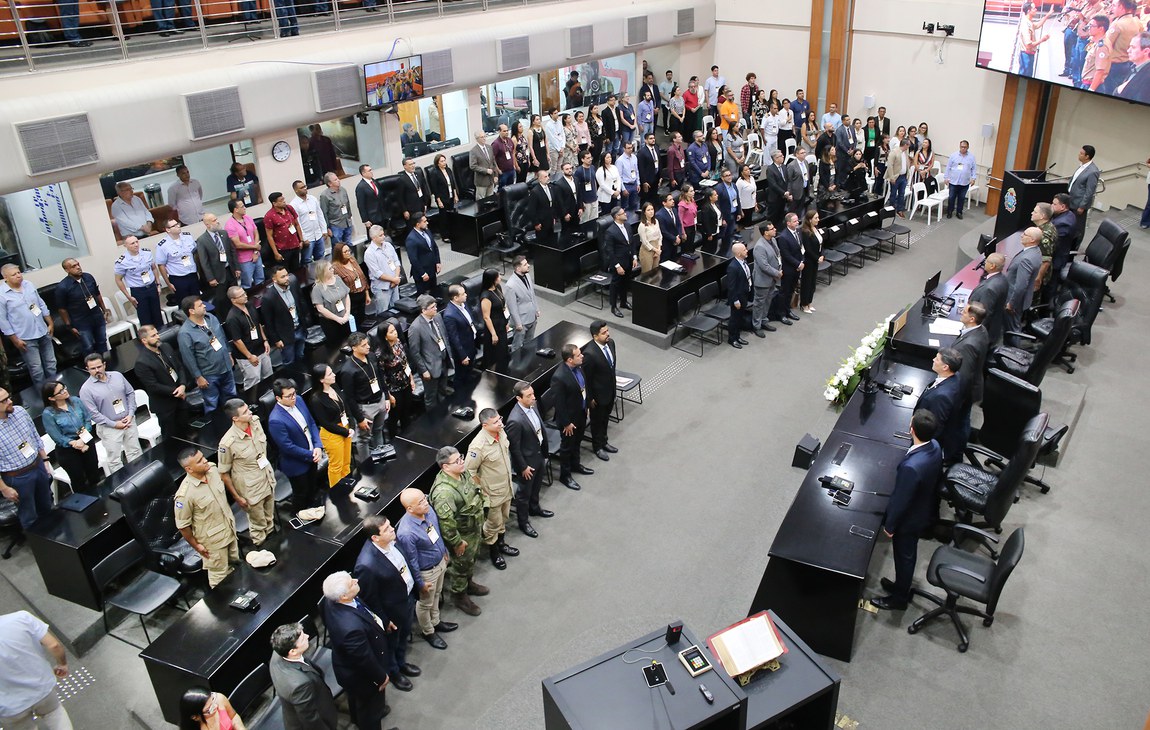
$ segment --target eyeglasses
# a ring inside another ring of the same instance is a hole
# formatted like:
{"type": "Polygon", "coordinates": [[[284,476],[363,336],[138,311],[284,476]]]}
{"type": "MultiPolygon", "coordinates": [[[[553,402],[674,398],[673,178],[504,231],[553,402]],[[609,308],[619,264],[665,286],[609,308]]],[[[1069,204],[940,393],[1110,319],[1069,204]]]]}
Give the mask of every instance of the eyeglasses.
{"type": "Polygon", "coordinates": [[[0,400],[0,404],[7,403],[11,401],[11,396],[8,396],[0,400]]]}
{"type": "Polygon", "coordinates": [[[61,388],[53,392],[52,397],[57,397],[68,392],[66,387],[61,386],[61,388]]]}
{"type": "Polygon", "coordinates": [[[452,465],[461,465],[465,463],[465,459],[460,455],[459,455],[447,464],[452,465]]]}

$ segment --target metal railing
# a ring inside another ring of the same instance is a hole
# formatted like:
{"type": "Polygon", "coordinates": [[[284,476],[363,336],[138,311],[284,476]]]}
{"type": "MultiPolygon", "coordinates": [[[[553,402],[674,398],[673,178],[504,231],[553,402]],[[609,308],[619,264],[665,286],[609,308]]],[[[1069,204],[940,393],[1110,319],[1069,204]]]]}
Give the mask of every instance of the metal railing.
{"type": "Polygon", "coordinates": [[[198,52],[238,42],[256,42],[294,36],[336,32],[343,29],[395,23],[420,18],[433,18],[495,8],[559,2],[563,0],[299,0],[110,0],[82,5],[94,9],[80,15],[78,2],[69,15],[53,0],[0,0],[0,76],[167,55],[198,52]]]}

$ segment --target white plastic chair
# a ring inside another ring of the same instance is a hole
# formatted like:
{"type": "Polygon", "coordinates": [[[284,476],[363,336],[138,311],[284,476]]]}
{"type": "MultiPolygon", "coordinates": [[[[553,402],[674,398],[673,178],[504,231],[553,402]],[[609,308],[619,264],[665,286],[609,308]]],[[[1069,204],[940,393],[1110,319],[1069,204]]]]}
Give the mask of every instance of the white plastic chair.
{"type": "Polygon", "coordinates": [[[102,297],[104,307],[111,311],[112,319],[106,324],[106,333],[110,344],[114,337],[126,333],[132,338],[136,336],[138,329],[137,325],[125,319],[122,315],[118,307],[115,306],[113,302],[106,297],[102,297]]]}
{"type": "Polygon", "coordinates": [[[758,133],[752,132],[747,135],[746,142],[749,150],[759,150],[761,158],[762,142],[758,133]]]}
{"type": "Polygon", "coordinates": [[[935,177],[937,187],[937,191],[929,196],[930,200],[939,200],[945,205],[948,199],[949,195],[945,178],[942,174],[936,174],[935,177]]]}
{"type": "Polygon", "coordinates": [[[788,158],[794,155],[797,148],[798,143],[794,138],[786,139],[785,145],[785,149],[784,154],[788,158]]]}
{"type": "MultiPolygon", "coordinates": [[[[67,492],[73,492],[70,477],[63,467],[53,464],[49,461],[52,470],[53,492],[58,503],[60,500],[60,496],[63,491],[60,485],[67,485],[67,492]]],[[[51,455],[56,447],[55,442],[46,434],[41,436],[42,443],[42,447],[50,459],[51,455]]]]}
{"type": "Polygon", "coordinates": [[[925,184],[921,182],[913,184],[912,193],[913,206],[907,220],[912,220],[916,211],[921,208],[925,208],[928,216],[927,225],[931,225],[931,213],[933,209],[937,209],[941,213],[942,200],[930,198],[927,194],[925,184]]]}
{"type": "Polygon", "coordinates": [[[137,332],[140,325],[139,315],[134,305],[122,291],[117,291],[114,295],[114,301],[119,309],[119,318],[133,325],[137,332]]]}
{"type": "Polygon", "coordinates": [[[967,193],[967,198],[971,206],[980,201],[977,194],[981,192],[981,188],[978,183],[978,178],[976,174],[971,180],[967,193]]]}
{"type": "Polygon", "coordinates": [[[137,410],[136,425],[139,439],[147,444],[147,448],[152,448],[162,438],[162,431],[157,418],[150,411],[150,396],[144,391],[136,388],[135,395],[137,410]],[[142,407],[146,412],[146,418],[140,418],[139,412],[142,407]]]}
{"type": "Polygon", "coordinates": [[[713,115],[705,115],[703,118],[703,127],[704,137],[708,136],[710,131],[715,125],[715,121],[713,115]]]}

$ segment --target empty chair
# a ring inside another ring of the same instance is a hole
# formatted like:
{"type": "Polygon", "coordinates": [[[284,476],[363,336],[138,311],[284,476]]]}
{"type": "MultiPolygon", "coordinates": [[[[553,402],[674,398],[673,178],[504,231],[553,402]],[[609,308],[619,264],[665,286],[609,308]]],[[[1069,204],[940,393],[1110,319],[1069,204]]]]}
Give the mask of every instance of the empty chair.
{"type": "Polygon", "coordinates": [[[730,307],[725,298],[725,278],[720,281],[724,284],[720,287],[720,282],[711,282],[701,287],[698,293],[699,299],[699,313],[717,320],[724,329],[730,318],[730,307]]]}
{"type": "Polygon", "coordinates": [[[710,131],[715,125],[714,116],[710,115],[705,115],[702,120],[703,124],[703,128],[704,136],[708,135],[710,131]]]}
{"type": "MultiPolygon", "coordinates": [[[[1038,348],[1034,351],[1025,350],[1017,347],[1001,346],[995,348],[988,357],[987,368],[998,368],[1022,378],[1036,385],[1040,385],[1047,369],[1058,353],[1062,351],[1080,307],[1079,300],[1073,299],[1063,304],[1056,317],[1048,337],[1041,341],[1038,348]]],[[[1039,340],[1035,335],[1008,331],[1007,335],[1032,342],[1039,340]]]]}
{"type": "Polygon", "coordinates": [[[597,309],[603,309],[606,295],[610,285],[611,277],[601,268],[601,255],[597,250],[581,255],[579,261],[580,278],[576,287],[575,301],[582,301],[587,291],[598,295],[597,309]]]}
{"type": "Polygon", "coordinates": [[[913,203],[911,211],[909,215],[909,219],[913,219],[915,212],[922,208],[926,209],[927,217],[927,225],[931,225],[931,217],[932,211],[938,210],[941,215],[941,207],[945,201],[941,198],[935,198],[928,195],[925,183],[920,182],[914,184],[912,188],[912,199],[913,203]]]}
{"type": "Polygon", "coordinates": [[[132,325],[135,331],[138,331],[140,324],[139,316],[135,307],[123,292],[118,291],[114,293],[114,301],[118,308],[121,318],[132,325]]]}
{"type": "MultiPolygon", "coordinates": [[[[1070,373],[1074,373],[1077,354],[1070,352],[1069,348],[1076,344],[1089,345],[1092,338],[1092,326],[1102,305],[1102,300],[1106,293],[1106,281],[1108,274],[1106,270],[1083,261],[1071,261],[1066,278],[1059,287],[1053,307],[1059,310],[1064,303],[1073,299],[1079,300],[1081,305],[1071,325],[1070,331],[1061,350],[1055,356],[1054,361],[1062,366],[1070,373]]],[[[1051,316],[1034,320],[1026,328],[1027,333],[1043,341],[1052,336],[1057,319],[1051,316]]],[[[1044,305],[1035,309],[1051,308],[1051,305],[1044,305]]]]}
{"type": "Polygon", "coordinates": [[[249,730],[271,730],[284,727],[281,713],[280,700],[273,695],[270,701],[264,702],[265,696],[272,687],[268,664],[260,663],[239,682],[228,697],[237,714],[244,718],[245,727],[249,730]]]}
{"type": "Polygon", "coordinates": [[[102,297],[104,306],[113,316],[106,326],[106,336],[110,344],[115,337],[126,332],[133,338],[137,335],[138,329],[138,320],[134,323],[126,319],[119,308],[107,297],[102,297]]]}
{"type": "Polygon", "coordinates": [[[522,251],[521,245],[509,239],[505,232],[504,224],[500,220],[483,226],[482,233],[481,251],[479,263],[480,269],[484,268],[484,260],[493,258],[501,263],[503,273],[505,274],[507,265],[512,259],[522,251]]]}
{"type": "Polygon", "coordinates": [[[896,222],[896,212],[892,206],[885,206],[880,213],[880,218],[884,221],[888,221],[884,228],[895,235],[894,243],[900,245],[907,249],[911,246],[910,240],[911,228],[896,222]],[[897,238],[901,236],[905,236],[905,241],[900,243],[897,238]]]}
{"type": "Polygon", "coordinates": [[[676,339],[680,331],[686,332],[688,338],[697,338],[700,342],[700,350],[696,357],[702,357],[705,347],[704,343],[721,344],[720,324],[718,320],[698,313],[698,293],[690,293],[680,298],[677,304],[677,316],[671,342],[676,349],[695,355],[693,351],[685,349],[676,344],[676,339]],[[710,340],[709,334],[715,332],[715,340],[710,340]]]}
{"type": "Polygon", "coordinates": [[[109,591],[109,585],[121,578],[130,570],[142,564],[145,556],[142,546],[133,539],[114,551],[92,568],[93,580],[100,595],[104,626],[107,634],[138,648],[144,647],[114,634],[109,625],[107,611],[109,605],[137,615],[148,643],[150,643],[145,618],[176,596],[181,587],[180,582],[172,577],[145,569],[127,582],[120,581],[119,587],[109,591]]]}
{"type": "MultiPolygon", "coordinates": [[[[1006,459],[1000,455],[1015,453],[1029,421],[1041,412],[1042,393],[1039,387],[998,369],[990,369],[984,381],[984,395],[981,405],[984,420],[978,432],[978,443],[982,448],[976,452],[972,446],[965,453],[971,464],[982,467],[984,462],[998,469],[1004,468],[1006,459]]],[[[1035,461],[1054,455],[1069,429],[1068,425],[1048,422],[1035,461]]],[[[1048,493],[1051,487],[1042,479],[1030,473],[1023,480],[1039,487],[1042,493],[1048,493]]],[[[1031,464],[1032,472],[1037,464],[1031,464]]]]}
{"type": "MultiPolygon", "coordinates": [[[[1010,535],[997,560],[963,550],[955,545],[944,545],[936,548],[926,572],[928,582],[946,592],[945,599],[912,587],[912,595],[926,598],[938,606],[915,620],[908,628],[908,633],[914,635],[927,623],[944,615],[950,618],[959,636],[958,652],[966,652],[969,646],[969,637],[959,618],[959,613],[981,617],[986,628],[993,624],[994,616],[1004,585],[1021,558],[1024,550],[1024,528],[1019,528],[1010,535]],[[985,612],[971,607],[958,605],[959,598],[966,598],[986,606],[985,612]]],[[[968,526],[960,525],[956,528],[964,535],[972,535],[987,545],[998,542],[992,535],[968,526]]]]}
{"type": "Polygon", "coordinates": [[[161,440],[161,427],[158,420],[150,409],[150,398],[146,391],[139,389],[135,389],[135,396],[137,407],[137,415],[136,422],[139,439],[147,444],[147,449],[154,446],[161,440]],[[139,417],[140,409],[144,409],[144,418],[139,417]]]}
{"type": "Polygon", "coordinates": [[[14,549],[25,541],[25,536],[19,519],[17,503],[0,496],[0,534],[4,534],[4,539],[7,541],[3,552],[0,557],[5,560],[9,559],[14,549]]]}

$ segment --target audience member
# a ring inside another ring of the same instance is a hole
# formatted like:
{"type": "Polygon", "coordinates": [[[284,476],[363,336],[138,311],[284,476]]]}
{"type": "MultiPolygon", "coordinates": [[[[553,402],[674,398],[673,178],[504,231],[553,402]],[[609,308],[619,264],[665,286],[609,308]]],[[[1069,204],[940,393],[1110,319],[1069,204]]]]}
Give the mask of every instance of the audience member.
{"type": "Polygon", "coordinates": [[[360,586],[359,600],[379,616],[385,617],[394,627],[386,633],[387,643],[386,664],[391,686],[401,691],[412,691],[413,683],[407,678],[420,676],[421,671],[419,667],[407,661],[417,589],[413,572],[402,551],[395,545],[396,531],[386,516],[370,515],[361,522],[369,539],[363,544],[356,561],[353,573],[360,586]]]}
{"type": "Polygon", "coordinates": [[[482,609],[471,600],[471,596],[483,596],[489,594],[489,589],[473,581],[474,567],[482,535],[482,527],[485,520],[485,498],[474,478],[464,467],[465,460],[455,447],[446,446],[439,449],[435,457],[440,469],[433,482],[428,498],[438,518],[441,536],[451,553],[446,575],[447,586],[454,606],[470,616],[479,616],[482,609]]]}
{"type": "Polygon", "coordinates": [[[777,292],[782,275],[782,261],[779,249],[775,240],[776,228],[770,221],[764,221],[758,225],[759,237],[755,242],[752,250],[754,269],[753,274],[754,296],[751,308],[751,325],[753,330],[777,331],[769,322],[772,304],[777,292]]]}
{"type": "Polygon", "coordinates": [[[240,162],[234,162],[230,169],[230,174],[226,177],[225,184],[226,188],[229,192],[229,201],[238,201],[248,205],[254,205],[259,203],[261,199],[259,192],[259,179],[253,172],[249,172],[246,165],[240,162]]]}
{"type": "MultiPolygon", "coordinates": [[[[202,294],[206,301],[211,303],[218,317],[223,316],[228,304],[228,289],[242,282],[241,270],[235,246],[231,238],[214,213],[206,213],[201,217],[206,230],[196,239],[197,270],[202,274],[202,294]]],[[[238,222],[235,227],[237,234],[246,233],[242,227],[242,222],[238,222]]]]}
{"type": "Polygon", "coordinates": [[[271,347],[257,311],[249,300],[246,291],[238,286],[232,286],[226,291],[232,306],[224,324],[224,331],[234,350],[233,355],[242,377],[242,387],[248,400],[254,400],[256,386],[263,380],[271,376],[273,369],[270,357],[271,347]]]}
{"type": "Polygon", "coordinates": [[[300,223],[295,208],[289,205],[281,192],[273,192],[267,197],[272,207],[264,214],[263,221],[266,233],[267,244],[276,262],[285,264],[289,271],[296,272],[301,268],[303,246],[300,223]]]}
{"type": "Polygon", "coordinates": [[[93,352],[109,352],[109,347],[106,332],[106,322],[112,316],[106,305],[98,284],[92,275],[83,271],[78,259],[69,257],[60,264],[68,275],[56,285],[55,292],[57,309],[65,326],[69,328],[80,340],[84,353],[93,352]]]}
{"type": "Polygon", "coordinates": [[[959,150],[949,157],[944,172],[944,176],[948,186],[948,199],[944,215],[949,219],[953,214],[962,219],[968,189],[977,176],[976,160],[974,155],[969,152],[969,144],[966,140],[962,140],[959,145],[959,150]]]}
{"type": "Polygon", "coordinates": [[[57,694],[57,680],[69,676],[69,669],[64,646],[49,629],[48,625],[26,611],[20,610],[0,616],[0,658],[7,669],[0,678],[0,724],[12,730],[28,730],[34,726],[48,730],[70,730],[72,723],[57,694]]]}
{"type": "Polygon", "coordinates": [[[254,221],[246,212],[246,207],[242,200],[229,200],[228,205],[230,215],[225,225],[225,230],[235,250],[235,257],[240,273],[240,285],[247,290],[264,282],[265,274],[260,252],[260,246],[254,221]]]}
{"type": "Polygon", "coordinates": [[[514,491],[512,484],[512,467],[507,435],[504,430],[502,418],[495,409],[485,408],[478,413],[481,429],[469,444],[463,468],[473,475],[482,491],[488,514],[482,528],[483,541],[487,545],[492,563],[499,571],[506,568],[505,556],[518,556],[520,551],[505,542],[506,524],[514,491]]]}
{"type": "Polygon", "coordinates": [[[210,415],[222,399],[237,396],[233,372],[234,360],[225,344],[227,339],[218,319],[207,311],[202,299],[197,296],[187,296],[181,302],[181,310],[187,315],[187,319],[180,327],[178,337],[179,351],[184,363],[203,395],[205,415],[210,415]]]}
{"type": "Polygon", "coordinates": [[[1091,145],[1083,145],[1078,154],[1080,166],[1073,174],[1069,183],[1070,207],[1075,211],[1077,226],[1074,243],[1076,248],[1083,239],[1088,212],[1093,203],[1100,176],[1100,170],[1093,161],[1095,154],[1095,148],[1091,145]]]}
{"type": "Polygon", "coordinates": [[[551,390],[555,397],[554,421],[560,427],[561,441],[559,454],[560,466],[560,482],[570,489],[579,490],[581,486],[571,474],[590,475],[595,472],[581,463],[580,448],[588,417],[587,383],[582,370],[583,352],[573,344],[566,344],[561,349],[562,363],[556,369],[552,377],[551,390]]]}
{"type": "Polygon", "coordinates": [[[944,466],[960,461],[966,442],[963,436],[962,411],[964,385],[959,373],[965,370],[962,354],[952,348],[940,348],[932,362],[932,369],[936,377],[921,395],[915,407],[932,412],[937,420],[936,440],[942,449],[944,466]]]}
{"type": "Polygon", "coordinates": [[[396,527],[396,545],[403,554],[412,571],[418,593],[415,614],[422,638],[434,648],[442,650],[447,648],[447,643],[438,635],[458,629],[458,624],[441,620],[439,612],[441,596],[444,586],[448,563],[448,555],[438,516],[432,508],[427,497],[420,489],[409,487],[400,492],[399,499],[405,510],[396,527]]]}
{"type": "Polygon", "coordinates": [[[1039,247],[1042,236],[1041,228],[1031,227],[1023,231],[1021,238],[1022,250],[1014,256],[1006,273],[1009,286],[1005,304],[1005,323],[1009,332],[1022,332],[1023,316],[1031,304],[1039,271],[1041,267],[1042,257],[1039,247]]]}
{"type": "Polygon", "coordinates": [[[339,571],[326,577],[323,582],[324,608],[324,623],[330,637],[333,670],[337,680],[348,696],[350,713],[357,728],[379,728],[382,720],[392,710],[386,702],[386,688],[390,682],[388,669],[389,641],[387,633],[397,629],[393,622],[378,614],[358,598],[360,591],[359,582],[346,571],[339,571]]]}
{"type": "Polygon", "coordinates": [[[609,442],[607,433],[609,421],[614,409],[616,393],[616,369],[617,365],[616,344],[612,338],[607,323],[602,320],[594,320],[589,327],[593,339],[582,348],[583,356],[582,371],[586,381],[586,397],[588,409],[588,420],[593,452],[601,461],[609,461],[608,454],[617,453],[618,449],[609,442]]]}
{"type": "Polygon", "coordinates": [[[0,285],[0,330],[8,337],[15,349],[21,353],[34,387],[39,389],[46,382],[56,378],[56,359],[53,341],[54,327],[52,316],[35,286],[25,283],[19,266],[9,263],[0,268],[4,281],[0,285]]]}
{"type": "Polygon", "coordinates": [[[612,273],[609,296],[611,310],[613,315],[620,318],[624,316],[620,309],[631,309],[627,300],[630,281],[633,271],[638,265],[638,257],[632,246],[630,233],[627,223],[627,212],[622,208],[617,206],[610,211],[614,223],[606,228],[605,241],[609,269],[612,273]]]}
{"type": "Polygon", "coordinates": [[[18,518],[22,528],[27,529],[38,519],[53,509],[51,465],[39,434],[31,417],[24,408],[13,403],[10,391],[0,388],[0,493],[4,498],[17,504],[18,518]]]}
{"type": "Polygon", "coordinates": [[[130,235],[123,240],[126,252],[118,257],[113,267],[116,284],[127,300],[135,307],[140,323],[163,326],[164,322],[162,317],[159,296],[159,275],[155,265],[152,252],[146,247],[141,247],[137,237],[130,235]]]}
{"type": "Polygon", "coordinates": [[[456,388],[468,381],[476,364],[478,324],[467,303],[468,293],[461,284],[452,284],[448,289],[449,301],[443,313],[443,319],[454,362],[456,388]]]}
{"type": "Polygon", "coordinates": [[[524,255],[517,255],[513,261],[513,273],[508,279],[503,288],[511,326],[513,330],[510,352],[514,353],[527,342],[534,339],[537,322],[541,314],[535,292],[535,288],[530,276],[531,264],[524,255]]]}
{"type": "Polygon", "coordinates": [[[108,372],[103,356],[98,353],[90,353],[85,359],[85,368],[89,376],[80,389],[80,398],[91,417],[107,455],[107,462],[111,471],[115,472],[122,466],[121,457],[126,455],[126,463],[141,457],[142,453],[137,431],[135,390],[123,375],[115,370],[108,372]]]}
{"type": "Polygon", "coordinates": [[[196,239],[189,233],[182,231],[179,221],[172,219],[165,222],[165,236],[157,243],[155,260],[164,284],[171,290],[178,302],[189,296],[197,296],[201,295],[197,265],[195,261],[196,239]]]}
{"type": "Polygon", "coordinates": [[[969,302],[963,310],[961,317],[963,329],[952,345],[953,349],[960,354],[964,365],[961,372],[963,391],[958,442],[961,448],[969,441],[971,429],[971,413],[973,405],[981,402],[983,394],[985,362],[990,347],[990,338],[987,329],[983,324],[986,317],[986,308],[981,302],[969,302]]]}
{"type": "Polygon", "coordinates": [[[817,277],[819,266],[826,259],[823,255],[823,237],[819,228],[820,218],[817,210],[811,210],[806,213],[802,227],[800,237],[803,253],[803,266],[800,278],[800,305],[804,313],[812,314],[816,311],[813,305],[813,298],[817,285],[817,277]]]}
{"type": "Polygon", "coordinates": [[[557,196],[550,182],[549,170],[539,170],[536,174],[537,184],[532,187],[527,197],[527,217],[536,234],[536,242],[545,245],[553,244],[555,240],[555,221],[560,218],[560,212],[557,196]]]}
{"type": "Polygon", "coordinates": [[[549,452],[547,435],[536,402],[534,390],[529,383],[518,381],[514,387],[517,404],[513,406],[505,424],[510,452],[514,480],[517,484],[515,502],[519,529],[526,535],[533,538],[539,535],[528,519],[533,516],[548,518],[554,516],[554,512],[542,508],[540,504],[540,490],[546,456],[549,452]]]}
{"type": "Polygon", "coordinates": [[[428,218],[421,213],[413,218],[413,227],[406,237],[405,246],[408,256],[411,279],[415,282],[417,293],[425,294],[437,291],[437,275],[441,272],[442,267],[439,250],[428,228],[428,218]]]}
{"type": "Polygon", "coordinates": [[[208,574],[209,588],[214,588],[231,573],[240,558],[234,518],[227,500],[225,487],[217,467],[207,460],[197,447],[186,447],[180,451],[177,458],[186,475],[180,483],[174,495],[175,524],[188,544],[200,554],[208,574]]]}
{"type": "Polygon", "coordinates": [[[297,396],[296,381],[286,378],[280,378],[274,381],[272,388],[276,403],[268,417],[268,434],[279,450],[278,469],[290,479],[293,509],[299,520],[309,522],[324,517],[326,496],[320,486],[318,467],[324,456],[317,424],[304,403],[297,396]]]}
{"type": "Polygon", "coordinates": [[[180,222],[184,225],[190,225],[200,220],[205,213],[203,198],[203,188],[199,181],[191,178],[190,172],[186,165],[181,165],[176,168],[177,181],[169,185],[166,195],[168,205],[174,208],[180,222]]]}
{"type": "Polygon", "coordinates": [[[792,310],[792,302],[796,285],[805,266],[803,258],[798,216],[792,213],[785,216],[785,227],[776,238],[782,261],[782,276],[778,293],[774,299],[773,315],[769,319],[779,321],[788,326],[799,319],[792,310]]]}
{"type": "Polygon", "coordinates": [[[342,243],[349,246],[353,245],[353,226],[350,214],[350,202],[348,193],[342,186],[340,178],[335,172],[326,172],[324,175],[325,189],[318,195],[320,216],[327,224],[326,236],[333,244],[342,243]]]}
{"type": "Polygon", "coordinates": [[[516,158],[516,142],[512,139],[508,125],[500,124],[497,130],[497,138],[490,144],[489,149],[494,155],[495,167],[498,172],[497,181],[500,188],[513,184],[516,180],[517,165],[516,158]]]}
{"type": "Polygon", "coordinates": [[[905,193],[907,185],[907,177],[910,163],[909,142],[903,138],[897,148],[892,144],[886,163],[884,177],[890,184],[890,196],[889,205],[894,207],[897,215],[901,218],[905,218],[905,193]]]}
{"type": "Polygon", "coordinates": [[[260,546],[275,529],[275,494],[276,480],[274,468],[268,458],[267,437],[258,417],[242,399],[234,398],[224,402],[223,412],[231,421],[230,427],[219,440],[217,464],[221,479],[232,499],[249,517],[249,537],[255,546],[260,546]]]}
{"type": "Polygon", "coordinates": [[[732,246],[732,258],[728,264],[725,276],[727,302],[730,307],[730,316],[727,326],[729,344],[737,350],[750,343],[741,337],[742,331],[751,330],[759,337],[765,337],[761,330],[751,327],[750,307],[751,303],[752,275],[747,259],[747,247],[739,241],[732,246]]]}
{"type": "Polygon", "coordinates": [[[321,259],[315,265],[315,280],[311,289],[310,298],[326,341],[334,345],[342,344],[349,334],[356,329],[356,324],[352,321],[350,289],[336,273],[330,262],[321,259]]]}
{"type": "Polygon", "coordinates": [[[369,291],[370,282],[359,263],[355,259],[350,245],[342,242],[338,242],[333,245],[332,256],[332,270],[349,290],[351,321],[355,322],[355,330],[364,328],[366,321],[367,308],[371,303],[371,297],[369,291]]]}
{"type": "Polygon", "coordinates": [[[282,363],[286,365],[303,359],[306,345],[306,329],[310,325],[311,317],[297,281],[281,263],[272,268],[271,276],[272,286],[266,289],[261,303],[260,312],[268,340],[281,353],[282,363]]]}
{"type": "Polygon", "coordinates": [[[283,723],[285,730],[338,730],[338,709],[331,691],[328,686],[322,668],[307,656],[311,638],[298,623],[280,625],[273,631],[270,641],[273,651],[268,664],[270,677],[276,695],[279,699],[283,723]]]}
{"type": "Polygon", "coordinates": [[[369,457],[373,460],[383,459],[388,449],[387,414],[393,400],[385,387],[382,367],[371,351],[371,344],[366,334],[357,332],[348,337],[347,343],[351,350],[351,357],[347,358],[339,373],[339,381],[347,400],[347,408],[358,429],[361,458],[369,457]]]}
{"type": "Polygon", "coordinates": [[[342,483],[350,487],[357,479],[350,476],[352,460],[352,418],[348,400],[336,385],[336,373],[329,365],[322,363],[313,367],[312,374],[317,385],[312,389],[308,399],[309,408],[319,428],[320,438],[324,453],[329,457],[327,475],[329,489],[342,483]]]}
{"type": "Polygon", "coordinates": [[[996,252],[986,257],[984,264],[985,276],[970,294],[968,302],[982,304],[986,310],[985,322],[992,346],[1001,341],[1005,326],[1007,300],[1011,282],[1002,273],[1005,263],[1004,255],[996,252]]]}
{"type": "Polygon", "coordinates": [[[193,384],[182,361],[169,344],[161,342],[159,331],[152,325],[141,325],[139,332],[140,347],[133,370],[143,389],[149,395],[149,408],[158,420],[163,432],[174,437],[183,438],[188,434],[189,413],[186,397],[193,384]]]}
{"type": "Polygon", "coordinates": [[[58,381],[49,381],[40,389],[45,406],[41,418],[46,433],[56,445],[55,453],[58,461],[68,474],[72,492],[93,493],[102,477],[92,433],[93,423],[90,415],[80,399],[70,396],[67,386],[58,381]]]}
{"type": "Polygon", "coordinates": [[[366,230],[370,230],[373,225],[382,225],[386,219],[382,192],[374,179],[372,166],[362,163],[359,168],[360,178],[356,185],[357,208],[360,214],[361,220],[366,230]]]}
{"type": "Polygon", "coordinates": [[[110,212],[121,237],[134,236],[138,237],[151,235],[155,232],[153,216],[145,205],[141,197],[135,195],[132,185],[124,180],[116,184],[116,191],[117,197],[112,201],[110,212]]]}
{"type": "Polygon", "coordinates": [[[302,243],[300,264],[304,266],[329,256],[326,245],[330,235],[327,222],[324,216],[319,199],[309,194],[307,183],[301,180],[295,180],[292,185],[295,195],[290,204],[295,212],[299,227],[297,231],[302,243]]]}
{"type": "Polygon", "coordinates": [[[453,354],[446,336],[446,329],[442,316],[438,314],[438,308],[434,297],[424,294],[416,300],[421,313],[413,320],[408,331],[408,354],[413,372],[422,377],[425,407],[432,408],[442,399],[455,391],[448,385],[448,379],[451,374],[453,354]]]}

